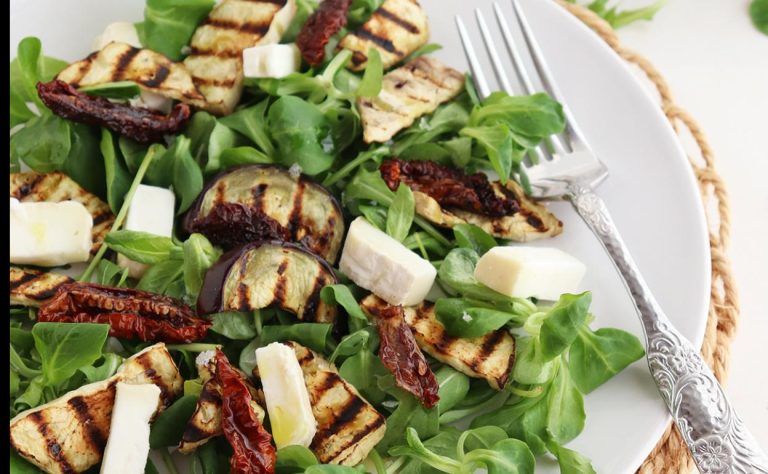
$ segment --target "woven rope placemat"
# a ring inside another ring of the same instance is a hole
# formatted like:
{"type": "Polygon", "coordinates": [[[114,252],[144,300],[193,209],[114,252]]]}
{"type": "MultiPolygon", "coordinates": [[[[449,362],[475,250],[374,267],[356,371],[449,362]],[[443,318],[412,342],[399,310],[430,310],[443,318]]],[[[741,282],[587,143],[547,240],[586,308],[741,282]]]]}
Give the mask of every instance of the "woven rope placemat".
{"type": "MultiPolygon", "coordinates": [[[[723,382],[727,374],[731,342],[734,336],[739,314],[738,299],[727,251],[730,242],[730,214],[727,193],[723,181],[715,169],[713,152],[697,122],[685,111],[674,102],[668,85],[656,68],[644,57],[622,46],[616,33],[607,22],[588,9],[577,5],[558,0],[561,5],[593,30],[626,61],[638,67],[655,87],[659,94],[660,106],[674,129],[683,139],[692,137],[693,149],[688,152],[689,161],[698,182],[709,226],[712,272],[711,294],[707,325],[701,352],[706,362],[713,370],[718,380],[723,382]]],[[[671,422],[655,447],[637,471],[641,474],[689,473],[696,468],[693,461],[675,425],[671,422]]]]}

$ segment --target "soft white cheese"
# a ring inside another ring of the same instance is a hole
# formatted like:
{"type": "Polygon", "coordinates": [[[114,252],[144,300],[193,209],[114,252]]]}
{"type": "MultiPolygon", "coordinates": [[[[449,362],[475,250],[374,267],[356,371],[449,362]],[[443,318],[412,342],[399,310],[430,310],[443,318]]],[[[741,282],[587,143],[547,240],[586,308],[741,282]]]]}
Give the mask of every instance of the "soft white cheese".
{"type": "Polygon", "coordinates": [[[274,15],[267,33],[259,40],[258,44],[270,44],[279,43],[285,33],[289,27],[297,10],[296,0],[288,0],[282,8],[274,15]]]}
{"type": "Polygon", "coordinates": [[[256,361],[262,385],[273,436],[277,448],[293,445],[309,446],[316,432],[317,423],[312,412],[309,396],[304,380],[304,376],[293,349],[286,345],[279,343],[272,343],[256,350],[256,361]]]}
{"type": "Polygon", "coordinates": [[[268,45],[262,45],[244,49],[242,54],[243,60],[243,70],[245,78],[282,78],[292,73],[300,71],[301,63],[301,54],[295,44],[270,44],[268,45]]]}
{"type": "Polygon", "coordinates": [[[491,249],[480,258],[473,274],[478,281],[503,294],[514,297],[526,298],[533,297],[544,300],[555,301],[564,293],[576,293],[579,285],[586,272],[586,266],[574,257],[561,250],[554,248],[512,246],[499,246],[491,249]]]}
{"type": "Polygon", "coordinates": [[[92,46],[93,51],[98,51],[102,49],[108,44],[112,42],[117,42],[126,43],[137,48],[141,48],[140,40],[135,25],[130,22],[115,22],[108,25],[103,32],[94,39],[92,46]]]}
{"type": "Polygon", "coordinates": [[[100,470],[100,474],[143,474],[149,452],[150,419],[158,408],[161,391],[157,385],[151,384],[144,384],[136,385],[119,382],[116,386],[116,394],[111,416],[110,430],[100,470]]]}
{"type": "Polygon", "coordinates": [[[420,303],[430,291],[437,273],[432,264],[407,248],[401,243],[372,225],[363,217],[357,217],[350,226],[340,261],[340,270],[359,286],[372,292],[392,305],[414,305],[420,303]]]}
{"type": "Polygon", "coordinates": [[[129,101],[130,105],[136,107],[145,108],[158,111],[166,114],[170,112],[172,108],[173,100],[160,94],[146,90],[142,90],[139,96],[129,101]]]}
{"type": "MultiPolygon", "coordinates": [[[[175,197],[172,191],[164,188],[146,185],[139,185],[130,204],[125,223],[124,229],[128,230],[145,232],[165,237],[172,237],[175,209],[175,197]]],[[[129,269],[129,275],[134,278],[140,278],[147,269],[147,265],[135,262],[122,255],[118,255],[118,264],[129,269]]]]}
{"type": "Polygon", "coordinates": [[[10,197],[10,263],[44,266],[55,266],[88,261],[92,244],[92,234],[93,220],[91,215],[81,203],[75,201],[49,202],[21,202],[10,197]]]}

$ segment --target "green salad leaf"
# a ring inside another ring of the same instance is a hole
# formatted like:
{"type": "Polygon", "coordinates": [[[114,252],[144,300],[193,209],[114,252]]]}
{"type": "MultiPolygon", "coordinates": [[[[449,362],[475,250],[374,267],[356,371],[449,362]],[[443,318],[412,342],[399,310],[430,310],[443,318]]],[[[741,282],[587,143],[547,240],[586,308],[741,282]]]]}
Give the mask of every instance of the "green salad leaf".
{"type": "Polygon", "coordinates": [[[99,324],[87,324],[40,322],[33,327],[32,332],[35,342],[35,348],[40,356],[43,385],[57,385],[70,378],[82,367],[93,364],[102,354],[102,348],[106,340],[109,330],[109,325],[99,324]]]}
{"type": "Polygon", "coordinates": [[[761,32],[766,35],[768,35],[768,0],[752,0],[749,9],[750,16],[755,27],[761,32]]]}
{"type": "Polygon", "coordinates": [[[173,61],[180,61],[184,56],[183,49],[189,42],[195,30],[199,24],[208,14],[215,5],[214,0],[147,0],[144,12],[144,20],[137,29],[143,46],[166,56],[173,61]]]}
{"type": "Polygon", "coordinates": [[[79,91],[90,95],[108,98],[109,99],[126,100],[138,97],[140,95],[141,91],[137,83],[130,81],[121,81],[117,82],[111,82],[89,86],[81,87],[79,91]]]}

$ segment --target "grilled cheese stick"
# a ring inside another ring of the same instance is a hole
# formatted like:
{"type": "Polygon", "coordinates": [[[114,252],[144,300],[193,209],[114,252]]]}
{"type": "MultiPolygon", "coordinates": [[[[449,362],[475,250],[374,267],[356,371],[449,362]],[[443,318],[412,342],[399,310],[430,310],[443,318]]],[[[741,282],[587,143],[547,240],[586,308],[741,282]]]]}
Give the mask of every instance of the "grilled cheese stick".
{"type": "Polygon", "coordinates": [[[203,101],[197,101],[195,105],[217,115],[226,115],[232,112],[239,100],[243,90],[243,69],[242,54],[243,50],[254,46],[279,42],[293,17],[296,11],[295,0],[224,0],[215,7],[193,35],[190,43],[191,53],[183,62],[191,73],[195,84],[204,97],[203,101]]]}
{"type": "Polygon", "coordinates": [[[12,266],[10,268],[10,304],[35,307],[39,307],[42,302],[54,296],[60,287],[65,284],[72,283],[74,280],[70,277],[52,272],[47,272],[29,268],[23,268],[12,266]]]}
{"type": "Polygon", "coordinates": [[[163,55],[147,49],[136,48],[126,43],[112,42],[83,60],[73,63],[58,74],[56,78],[77,87],[83,87],[121,81],[134,81],[142,89],[165,97],[185,102],[198,101],[204,98],[195,86],[189,71],[183,64],[174,62],[163,55]]]}
{"type": "Polygon", "coordinates": [[[364,141],[368,143],[389,141],[399,131],[410,126],[418,117],[432,112],[442,103],[452,99],[464,89],[464,75],[432,58],[422,56],[397,69],[386,74],[383,79],[382,88],[378,96],[373,98],[360,97],[357,101],[364,132],[364,141]]]}
{"type": "Polygon", "coordinates": [[[386,0],[361,27],[345,36],[339,44],[340,48],[347,49],[353,52],[350,68],[355,71],[361,71],[366,67],[369,49],[374,48],[378,50],[382,59],[384,70],[388,69],[406,57],[428,41],[429,37],[429,27],[427,17],[417,0],[386,0]]]}
{"type": "MultiPolygon", "coordinates": [[[[470,376],[487,380],[492,388],[500,390],[505,386],[509,378],[515,357],[515,342],[513,336],[503,328],[477,338],[456,338],[448,335],[442,323],[436,319],[434,304],[426,301],[416,306],[404,307],[405,320],[410,327],[420,348],[436,359],[470,376]]],[[[361,306],[371,314],[376,310],[369,309],[388,304],[374,295],[370,295],[361,302],[361,306]]]]}
{"type": "MultiPolygon", "coordinates": [[[[363,398],[355,388],[340,377],[335,366],[313,351],[294,342],[290,341],[282,343],[293,348],[302,370],[314,417],[317,422],[317,431],[309,447],[321,463],[354,466],[362,462],[383,437],[386,429],[384,417],[367,401],[363,398]]],[[[258,372],[255,368],[254,376],[258,377],[258,372]]]]}
{"type": "Polygon", "coordinates": [[[161,343],[149,347],[126,360],[114,376],[106,380],[86,385],[46,404],[21,412],[10,421],[10,444],[19,454],[44,471],[52,474],[84,472],[101,461],[108,438],[117,382],[136,384],[154,384],[162,391],[155,415],[167,407],[180,392],[182,387],[182,378],[165,345],[161,343]]]}
{"type": "Polygon", "coordinates": [[[108,205],[93,194],[84,189],[72,179],[60,172],[42,173],[32,172],[10,173],[10,196],[22,202],[59,202],[69,200],[77,201],[84,205],[93,218],[91,255],[95,254],[101,245],[106,234],[110,230],[115,218],[108,205]]]}

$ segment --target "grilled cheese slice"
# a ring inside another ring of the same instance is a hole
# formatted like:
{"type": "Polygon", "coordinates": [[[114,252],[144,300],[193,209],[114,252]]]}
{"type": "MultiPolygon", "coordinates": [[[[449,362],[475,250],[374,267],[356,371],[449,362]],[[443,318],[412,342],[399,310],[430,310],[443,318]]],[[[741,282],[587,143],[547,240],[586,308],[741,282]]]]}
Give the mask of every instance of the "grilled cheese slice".
{"type": "Polygon", "coordinates": [[[84,189],[72,179],[60,172],[42,173],[32,172],[10,173],[10,197],[23,202],[58,202],[71,200],[82,203],[93,219],[91,255],[94,255],[102,244],[105,236],[109,231],[115,218],[108,205],[93,194],[84,189]]]}
{"type": "Polygon", "coordinates": [[[58,74],[57,79],[64,81],[75,87],[83,87],[121,81],[133,81],[143,90],[169,98],[185,102],[198,101],[204,98],[195,86],[189,71],[183,64],[174,62],[163,55],[148,49],[137,48],[127,43],[111,42],[98,51],[93,53],[83,60],[73,63],[58,74]]]}
{"type": "Polygon", "coordinates": [[[339,47],[350,50],[353,54],[350,64],[350,70],[361,71],[367,66],[368,56],[369,49],[374,48],[378,50],[385,70],[406,58],[410,54],[426,43],[429,38],[429,26],[427,17],[417,0],[385,0],[383,4],[375,11],[367,21],[356,30],[345,36],[339,43],[339,47]]]}
{"type": "Polygon", "coordinates": [[[184,63],[193,76],[193,81],[205,98],[201,101],[197,101],[195,105],[217,115],[226,115],[232,112],[239,101],[243,87],[243,50],[258,45],[278,43],[296,12],[295,0],[224,0],[214,8],[193,35],[190,44],[191,51],[184,63]]]}
{"type": "Polygon", "coordinates": [[[397,132],[412,125],[418,117],[432,112],[441,104],[458,95],[464,89],[464,75],[432,58],[422,56],[397,69],[386,74],[383,79],[382,88],[378,96],[372,98],[358,97],[357,104],[363,127],[365,143],[379,142],[383,143],[394,137],[397,132]]]}
{"type": "Polygon", "coordinates": [[[46,404],[21,412],[10,421],[10,444],[24,458],[47,473],[57,474],[84,472],[101,461],[108,438],[117,384],[121,382],[128,384],[154,384],[161,390],[160,400],[154,416],[167,407],[180,392],[182,387],[182,379],[179,371],[164,344],[160,343],[149,347],[126,360],[113,377],[102,381],[86,385],[46,404]]]}
{"type": "Polygon", "coordinates": [[[51,272],[47,272],[34,269],[10,266],[10,305],[17,305],[38,307],[46,300],[54,296],[60,287],[74,281],[71,277],[51,272]]]}
{"type": "MultiPolygon", "coordinates": [[[[422,350],[439,361],[444,363],[469,376],[487,380],[490,386],[500,391],[507,383],[513,366],[515,354],[515,342],[513,336],[506,330],[500,329],[477,338],[456,338],[449,335],[442,324],[436,317],[434,304],[426,301],[418,305],[404,307],[404,314],[406,322],[412,330],[417,343],[422,350]]],[[[361,307],[373,315],[376,307],[388,304],[374,295],[370,295],[361,302],[361,307]]]]}
{"type": "MultiPolygon", "coordinates": [[[[362,462],[383,437],[386,429],[385,419],[353,386],[342,379],[335,366],[313,351],[292,341],[282,343],[291,347],[294,351],[301,367],[309,396],[313,415],[317,423],[317,431],[309,447],[321,463],[354,466],[362,462]]],[[[254,374],[258,379],[258,372],[255,368],[254,374]]]]}

